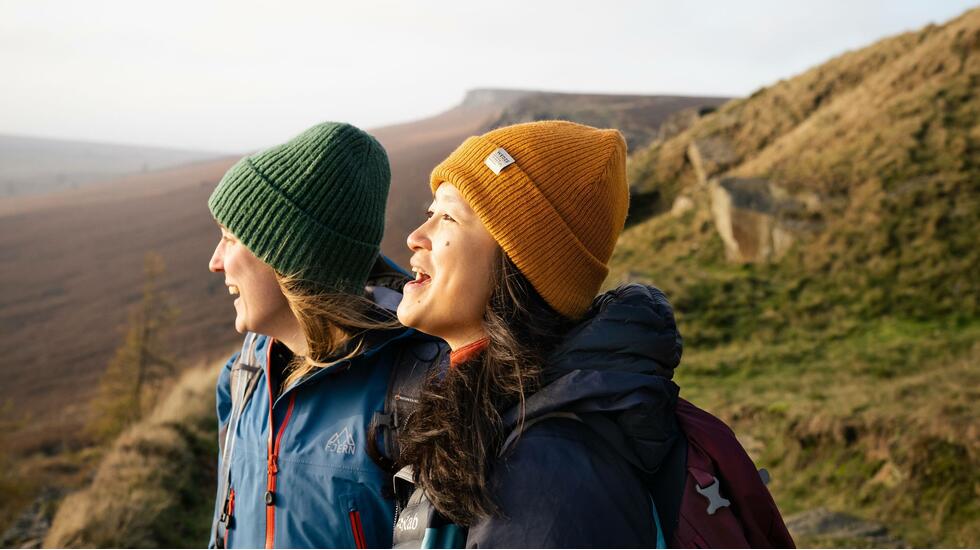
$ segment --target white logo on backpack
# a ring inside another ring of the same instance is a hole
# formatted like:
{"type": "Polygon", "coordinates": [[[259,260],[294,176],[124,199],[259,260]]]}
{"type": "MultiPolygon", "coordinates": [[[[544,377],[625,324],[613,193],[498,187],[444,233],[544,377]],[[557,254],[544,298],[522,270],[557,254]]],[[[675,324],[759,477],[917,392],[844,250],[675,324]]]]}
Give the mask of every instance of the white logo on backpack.
{"type": "Polygon", "coordinates": [[[326,451],[341,454],[353,455],[355,452],[355,444],[350,429],[346,427],[342,430],[332,435],[326,444],[325,449],[326,451]]]}

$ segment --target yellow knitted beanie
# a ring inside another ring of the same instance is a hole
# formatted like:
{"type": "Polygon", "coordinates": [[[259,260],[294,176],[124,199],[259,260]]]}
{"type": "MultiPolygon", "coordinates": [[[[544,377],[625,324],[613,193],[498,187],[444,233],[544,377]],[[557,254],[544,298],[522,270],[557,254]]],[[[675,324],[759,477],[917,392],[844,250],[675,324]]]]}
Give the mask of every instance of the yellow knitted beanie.
{"type": "Polygon", "coordinates": [[[625,175],[626,143],[617,130],[604,130],[565,121],[543,121],[508,126],[468,139],[431,172],[431,185],[433,193],[442,182],[452,183],[457,188],[497,242],[543,298],[558,312],[573,319],[581,316],[588,308],[608,273],[607,264],[625,223],[629,202],[629,193],[625,175]]]}

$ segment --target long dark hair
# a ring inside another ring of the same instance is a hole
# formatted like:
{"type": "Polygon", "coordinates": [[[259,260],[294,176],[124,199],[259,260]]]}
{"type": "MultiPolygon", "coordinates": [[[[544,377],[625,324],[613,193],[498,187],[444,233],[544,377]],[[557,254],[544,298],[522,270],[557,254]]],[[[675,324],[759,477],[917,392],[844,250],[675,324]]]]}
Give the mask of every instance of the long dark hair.
{"type": "Polygon", "coordinates": [[[483,320],[489,344],[480,356],[450,369],[442,380],[434,377],[427,382],[418,407],[408,420],[399,438],[402,451],[400,463],[413,465],[415,480],[438,511],[457,524],[466,525],[497,512],[487,482],[490,468],[506,435],[501,416],[514,406],[520,406],[522,423],[524,399],[538,389],[546,357],[567,333],[573,321],[556,312],[538,293],[508,257],[502,252],[493,274],[493,289],[483,320]]]}

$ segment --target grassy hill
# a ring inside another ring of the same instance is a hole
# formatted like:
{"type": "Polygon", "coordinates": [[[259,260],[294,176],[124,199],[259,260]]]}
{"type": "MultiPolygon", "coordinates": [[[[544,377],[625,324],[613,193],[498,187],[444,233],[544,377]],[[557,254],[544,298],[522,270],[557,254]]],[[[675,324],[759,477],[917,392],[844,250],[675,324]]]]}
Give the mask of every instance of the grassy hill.
{"type": "MultiPolygon", "coordinates": [[[[980,214],[980,12],[975,9],[950,22],[890,38],[729,103],[669,139],[656,142],[630,159],[637,205],[657,215],[633,221],[616,250],[608,287],[629,279],[650,282],[666,290],[676,308],[687,350],[677,378],[684,394],[730,421],[775,478],[771,488],[786,513],[824,506],[879,521],[912,546],[970,546],[980,537],[980,309],[980,248],[976,247],[980,214]]],[[[850,544],[852,540],[803,540],[810,544],[850,544]]]]}
{"type": "Polygon", "coordinates": [[[222,362],[207,368],[203,367],[187,370],[151,415],[122,434],[102,458],[91,484],[84,489],[68,496],[59,507],[44,541],[43,547],[149,548],[162,547],[202,547],[207,544],[216,482],[215,462],[217,443],[214,415],[214,381],[222,362]]]}

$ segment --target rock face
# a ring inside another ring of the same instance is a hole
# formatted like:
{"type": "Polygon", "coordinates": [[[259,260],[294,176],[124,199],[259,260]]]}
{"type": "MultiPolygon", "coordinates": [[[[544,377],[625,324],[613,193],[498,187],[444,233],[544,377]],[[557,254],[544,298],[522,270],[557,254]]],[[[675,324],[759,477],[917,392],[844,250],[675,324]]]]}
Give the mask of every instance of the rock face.
{"type": "Polygon", "coordinates": [[[707,136],[692,140],[687,149],[687,158],[691,165],[699,182],[703,185],[707,184],[710,178],[722,172],[736,163],[739,160],[729,139],[721,136],[707,136]]]}
{"type": "Polygon", "coordinates": [[[819,222],[814,219],[819,208],[819,198],[812,194],[794,196],[770,181],[760,178],[723,178],[708,180],[712,213],[716,227],[725,245],[727,258],[731,261],[754,262],[780,259],[801,234],[812,232],[819,228],[819,222]]]}

